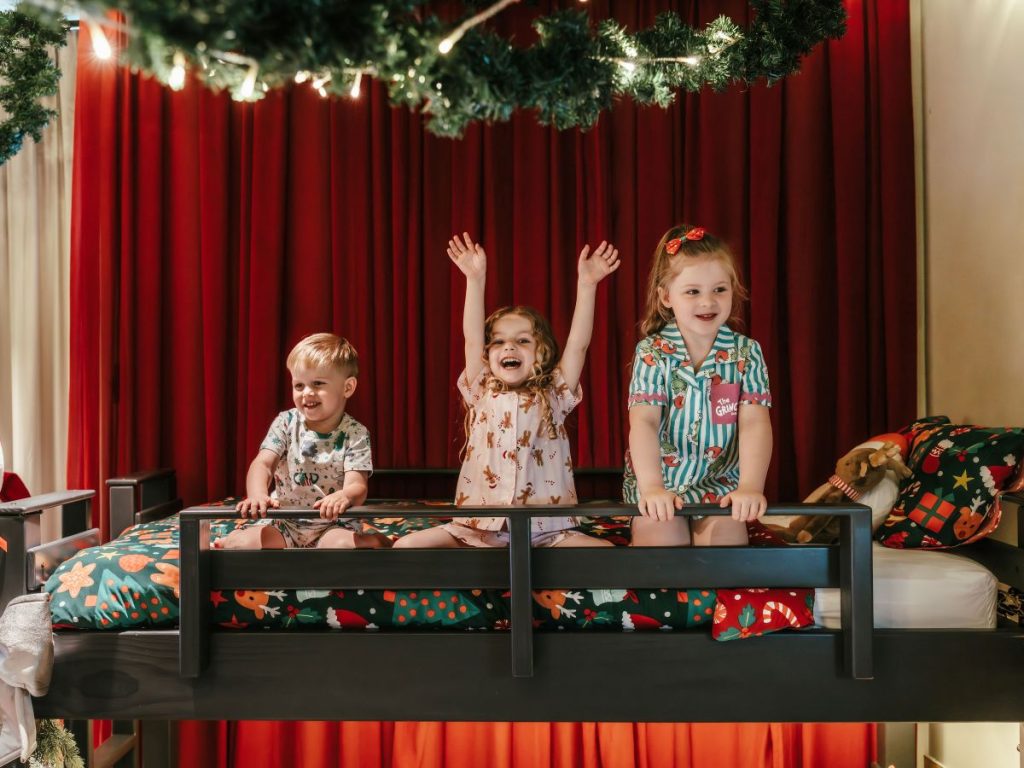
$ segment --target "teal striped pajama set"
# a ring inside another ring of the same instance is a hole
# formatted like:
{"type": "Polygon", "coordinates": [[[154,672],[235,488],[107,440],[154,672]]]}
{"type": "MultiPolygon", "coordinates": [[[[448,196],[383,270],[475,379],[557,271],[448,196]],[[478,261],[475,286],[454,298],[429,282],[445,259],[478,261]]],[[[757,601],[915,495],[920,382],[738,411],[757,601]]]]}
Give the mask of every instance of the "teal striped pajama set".
{"type": "MultiPolygon", "coordinates": [[[[653,405],[661,407],[660,438],[663,481],[665,488],[680,496],[687,503],[715,503],[724,495],[736,489],[739,479],[739,463],[737,429],[739,406],[745,402],[771,407],[768,373],[760,346],[757,342],[722,325],[699,371],[695,372],[677,324],[673,320],[660,331],[641,340],[637,346],[632,366],[628,406],[653,405]]],[[[624,502],[636,504],[639,500],[636,477],[627,451],[623,488],[624,502]]]]}

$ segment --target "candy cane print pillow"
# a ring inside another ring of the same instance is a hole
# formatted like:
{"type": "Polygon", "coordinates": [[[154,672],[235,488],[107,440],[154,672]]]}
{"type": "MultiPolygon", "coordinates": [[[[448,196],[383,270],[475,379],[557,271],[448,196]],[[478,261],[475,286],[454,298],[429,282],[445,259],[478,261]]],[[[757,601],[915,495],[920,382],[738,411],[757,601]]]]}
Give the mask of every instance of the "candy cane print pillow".
{"type": "Polygon", "coordinates": [[[813,625],[814,590],[805,588],[781,589],[718,589],[712,631],[713,638],[721,641],[757,636],[785,629],[798,629],[813,625]]]}

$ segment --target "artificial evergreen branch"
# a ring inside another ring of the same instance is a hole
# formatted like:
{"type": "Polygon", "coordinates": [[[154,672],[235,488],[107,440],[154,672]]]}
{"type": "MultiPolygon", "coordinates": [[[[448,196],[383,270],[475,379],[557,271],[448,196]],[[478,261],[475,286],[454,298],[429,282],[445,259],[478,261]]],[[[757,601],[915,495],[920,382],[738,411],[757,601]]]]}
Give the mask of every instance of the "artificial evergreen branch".
{"type": "Polygon", "coordinates": [[[57,112],[42,105],[41,99],[56,94],[60,72],[50,55],[53,48],[65,45],[66,27],[62,24],[52,27],[24,14],[13,11],[0,12],[0,165],[20,150],[26,137],[32,137],[36,142],[40,141],[42,132],[57,112]]]}

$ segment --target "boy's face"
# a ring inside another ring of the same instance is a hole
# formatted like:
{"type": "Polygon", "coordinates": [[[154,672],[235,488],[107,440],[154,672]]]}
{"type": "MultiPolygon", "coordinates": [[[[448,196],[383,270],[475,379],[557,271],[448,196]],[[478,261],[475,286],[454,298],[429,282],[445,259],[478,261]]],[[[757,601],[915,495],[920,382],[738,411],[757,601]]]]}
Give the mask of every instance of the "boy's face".
{"type": "Polygon", "coordinates": [[[319,367],[308,367],[298,362],[290,371],[292,375],[292,395],[295,406],[305,419],[307,427],[321,433],[330,432],[338,426],[344,414],[347,401],[355,391],[357,381],[355,377],[347,376],[345,372],[331,366],[319,367]]]}

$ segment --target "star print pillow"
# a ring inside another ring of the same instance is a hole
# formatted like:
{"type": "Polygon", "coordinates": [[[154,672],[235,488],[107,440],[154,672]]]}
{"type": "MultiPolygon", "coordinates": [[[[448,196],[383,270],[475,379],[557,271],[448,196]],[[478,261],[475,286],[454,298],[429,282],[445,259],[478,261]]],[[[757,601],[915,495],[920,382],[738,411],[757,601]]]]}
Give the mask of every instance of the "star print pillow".
{"type": "Polygon", "coordinates": [[[1018,489],[1024,480],[1021,469],[1024,458],[1024,429],[953,425],[944,417],[930,417],[914,423],[901,431],[910,442],[909,455],[905,462],[914,474],[901,481],[899,493],[891,513],[874,536],[886,546],[897,548],[950,548],[978,540],[995,530],[1000,518],[999,496],[1002,491],[1018,489]]]}

